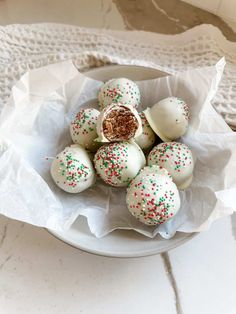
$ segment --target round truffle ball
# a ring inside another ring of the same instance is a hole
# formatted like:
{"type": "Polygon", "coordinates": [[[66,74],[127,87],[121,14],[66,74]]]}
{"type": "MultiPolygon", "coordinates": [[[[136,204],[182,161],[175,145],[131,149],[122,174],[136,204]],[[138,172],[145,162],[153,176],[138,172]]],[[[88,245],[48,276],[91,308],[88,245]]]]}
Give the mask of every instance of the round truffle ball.
{"type": "Polygon", "coordinates": [[[142,151],[139,146],[135,143],[127,142],[116,142],[101,146],[95,155],[94,161],[96,170],[99,176],[108,184],[117,187],[122,187],[127,186],[132,179],[136,176],[139,171],[146,163],[145,157],[142,151]]]}
{"type": "Polygon", "coordinates": [[[71,145],[70,147],[66,147],[63,151],[56,156],[51,165],[51,175],[56,184],[63,190],[69,193],[78,193],[83,191],[87,189],[94,184],[96,176],[93,166],[88,154],[84,148],[78,145],[71,145]]]}
{"type": "Polygon", "coordinates": [[[124,103],[130,105],[131,105],[136,108],[137,108],[140,102],[140,92],[138,86],[132,81],[126,78],[118,78],[116,79],[112,79],[106,82],[100,89],[98,96],[99,105],[101,110],[106,107],[112,103],[124,103]]]}
{"type": "Polygon", "coordinates": [[[103,109],[101,113],[98,118],[97,125],[97,133],[99,137],[98,140],[102,142],[106,142],[125,141],[140,135],[142,132],[142,124],[141,120],[137,111],[133,106],[118,103],[116,104],[112,104],[103,109]]]}
{"type": "Polygon", "coordinates": [[[148,165],[158,165],[163,167],[168,170],[172,177],[175,183],[179,189],[186,189],[191,183],[193,175],[194,163],[192,153],[188,146],[182,143],[176,142],[167,142],[159,144],[153,148],[149,154],[147,159],[148,165]]]}
{"type": "Polygon", "coordinates": [[[160,101],[151,107],[146,109],[144,113],[151,127],[156,134],[164,141],[168,142],[176,139],[182,136],[187,131],[189,118],[189,108],[187,104],[180,98],[176,97],[169,97],[160,101]]]}
{"type": "Polygon", "coordinates": [[[71,122],[70,127],[70,131],[71,137],[73,142],[82,146],[92,152],[97,150],[99,146],[98,142],[94,141],[97,137],[96,127],[97,123],[97,120],[100,113],[99,111],[93,108],[88,108],[90,109],[84,109],[78,112],[74,120],[71,122]]]}
{"type": "Polygon", "coordinates": [[[180,207],[180,199],[178,190],[167,171],[163,167],[162,169],[157,166],[148,166],[143,168],[135,178],[131,182],[127,190],[127,194],[126,201],[128,209],[133,216],[146,225],[159,225],[165,223],[177,213],[180,207]]]}
{"type": "Polygon", "coordinates": [[[141,119],[142,125],[142,134],[141,134],[135,138],[135,142],[140,146],[140,148],[146,151],[152,148],[155,142],[156,136],[155,138],[155,134],[151,128],[143,112],[139,114],[141,119]]]}

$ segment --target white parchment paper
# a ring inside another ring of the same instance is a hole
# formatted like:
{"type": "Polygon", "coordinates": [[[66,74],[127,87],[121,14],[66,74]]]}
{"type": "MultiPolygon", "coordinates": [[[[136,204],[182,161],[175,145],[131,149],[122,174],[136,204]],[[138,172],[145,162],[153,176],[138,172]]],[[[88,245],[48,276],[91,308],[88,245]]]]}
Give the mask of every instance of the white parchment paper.
{"type": "Polygon", "coordinates": [[[223,72],[225,62],[223,58],[213,67],[199,68],[174,75],[147,81],[138,82],[142,97],[140,111],[153,104],[163,98],[170,96],[180,96],[190,105],[190,124],[188,132],[181,140],[190,146],[193,151],[196,160],[193,183],[185,192],[181,192],[181,209],[173,219],[160,227],[151,227],[143,225],[130,215],[125,204],[125,189],[109,187],[99,180],[89,189],[77,195],[68,194],[60,190],[52,181],[49,171],[52,162],[44,157],[53,157],[71,143],[69,132],[69,124],[74,115],[83,107],[97,107],[96,99],[98,90],[102,82],[93,80],[78,72],[70,60],[31,71],[25,74],[13,88],[11,99],[1,114],[0,119],[0,213],[12,218],[24,221],[39,226],[57,230],[67,229],[81,215],[86,216],[91,231],[96,237],[101,237],[115,229],[133,229],[149,237],[154,237],[158,232],[164,237],[168,238],[174,235],[176,231],[190,232],[201,231],[209,227],[214,220],[226,215],[230,215],[235,210],[236,192],[236,136],[212,107],[210,103],[216,92],[223,72]]]}

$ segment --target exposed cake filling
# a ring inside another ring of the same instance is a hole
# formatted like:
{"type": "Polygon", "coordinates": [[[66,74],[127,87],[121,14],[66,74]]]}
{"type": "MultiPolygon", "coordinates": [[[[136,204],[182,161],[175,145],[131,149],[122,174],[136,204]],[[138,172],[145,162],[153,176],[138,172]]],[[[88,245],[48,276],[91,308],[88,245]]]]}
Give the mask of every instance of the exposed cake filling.
{"type": "Polygon", "coordinates": [[[134,136],[138,128],[138,121],[134,114],[130,111],[130,109],[123,106],[117,106],[108,113],[105,118],[103,122],[103,132],[105,137],[110,141],[119,141],[128,140],[134,136]]]}

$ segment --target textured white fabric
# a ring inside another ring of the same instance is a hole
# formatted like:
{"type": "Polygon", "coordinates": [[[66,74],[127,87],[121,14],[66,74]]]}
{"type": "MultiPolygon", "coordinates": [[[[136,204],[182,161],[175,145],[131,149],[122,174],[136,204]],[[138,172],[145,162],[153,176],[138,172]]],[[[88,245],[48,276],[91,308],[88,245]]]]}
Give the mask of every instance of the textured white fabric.
{"type": "Polygon", "coordinates": [[[55,24],[36,24],[32,25],[12,25],[0,27],[0,105],[4,106],[10,94],[11,87],[25,71],[62,60],[71,59],[79,70],[111,63],[142,65],[160,69],[173,73],[200,66],[214,65],[221,57],[225,56],[227,63],[222,81],[218,92],[214,100],[214,105],[217,110],[231,127],[236,128],[236,43],[229,42],[216,27],[209,25],[202,25],[177,35],[164,35],[140,31],[112,31],[97,29],[88,29],[75,26],[55,24]]]}

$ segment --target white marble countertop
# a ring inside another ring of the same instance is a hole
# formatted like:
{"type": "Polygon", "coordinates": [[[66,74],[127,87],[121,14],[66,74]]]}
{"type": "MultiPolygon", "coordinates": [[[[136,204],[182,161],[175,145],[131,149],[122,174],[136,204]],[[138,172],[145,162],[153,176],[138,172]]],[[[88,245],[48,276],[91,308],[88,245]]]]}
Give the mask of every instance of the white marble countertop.
{"type": "Polygon", "coordinates": [[[8,314],[23,313],[74,314],[133,313],[141,314],[146,313],[161,313],[170,314],[175,313],[200,314],[234,314],[236,307],[236,294],[235,290],[236,276],[236,267],[235,232],[230,218],[222,219],[215,223],[210,230],[200,234],[187,243],[165,254],[148,257],[131,259],[119,259],[97,256],[80,251],[56,239],[45,230],[1,217],[0,222],[0,305],[1,313],[8,314]]]}
{"type": "MultiPolygon", "coordinates": [[[[145,313],[178,314],[236,314],[236,294],[235,290],[236,278],[236,217],[222,219],[213,224],[210,230],[200,234],[185,244],[165,254],[142,258],[128,259],[115,259],[92,255],[76,249],[56,239],[45,230],[0,216],[0,314],[26,313],[35,314],[76,314],[80,313],[89,314],[132,313],[141,314],[145,313]]],[[[116,7],[111,1],[99,1],[98,7],[94,19],[88,14],[91,1],[79,1],[83,5],[84,11],[78,10],[77,16],[73,15],[73,20],[82,21],[79,25],[123,29],[130,25],[128,20],[121,16],[116,7]],[[90,16],[89,21],[85,16],[90,16]]],[[[20,10],[19,5],[12,0],[5,0],[0,2],[0,23],[27,22],[32,22],[32,14],[37,15],[32,8],[33,1],[23,1],[24,9],[20,10]]],[[[48,11],[38,7],[39,16],[43,19],[43,14],[47,14],[45,19],[50,20],[50,9],[54,1],[49,1],[51,5],[48,11]]],[[[62,11],[55,16],[64,16],[62,11]]],[[[60,19],[55,22],[69,21],[60,19]]]]}

